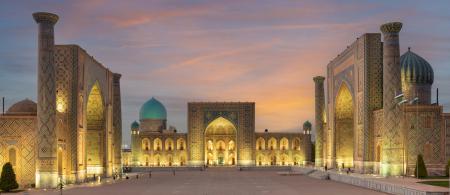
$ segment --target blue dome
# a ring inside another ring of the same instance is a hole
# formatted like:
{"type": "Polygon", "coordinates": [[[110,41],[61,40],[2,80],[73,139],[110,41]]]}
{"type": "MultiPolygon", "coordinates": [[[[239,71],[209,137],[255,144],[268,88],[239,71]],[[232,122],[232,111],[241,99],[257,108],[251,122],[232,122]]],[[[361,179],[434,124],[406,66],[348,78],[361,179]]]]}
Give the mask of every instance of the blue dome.
{"type": "Polygon", "coordinates": [[[135,129],[139,128],[139,123],[136,121],[134,121],[131,125],[131,129],[135,129]]]}
{"type": "Polygon", "coordinates": [[[410,48],[408,48],[408,51],[400,57],[401,71],[401,79],[407,83],[424,84],[429,84],[429,85],[433,84],[434,78],[434,74],[433,70],[431,66],[425,59],[414,53],[410,51],[410,48]]]}
{"type": "Polygon", "coordinates": [[[163,104],[154,98],[152,96],[152,98],[142,105],[141,109],[140,110],[140,120],[151,119],[164,119],[164,121],[167,117],[167,113],[165,108],[163,104]]]}

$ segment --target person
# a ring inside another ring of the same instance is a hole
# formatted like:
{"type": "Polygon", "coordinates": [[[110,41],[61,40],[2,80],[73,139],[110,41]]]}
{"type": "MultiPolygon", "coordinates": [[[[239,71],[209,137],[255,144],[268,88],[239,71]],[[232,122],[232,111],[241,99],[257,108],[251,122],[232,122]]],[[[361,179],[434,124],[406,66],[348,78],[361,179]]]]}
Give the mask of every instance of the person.
{"type": "Polygon", "coordinates": [[[349,174],[351,170],[350,167],[347,169],[347,174],[349,174]]]}
{"type": "Polygon", "coordinates": [[[324,168],[325,170],[326,172],[327,170],[327,166],[326,164],[324,168]]]}
{"type": "Polygon", "coordinates": [[[152,174],[150,170],[149,172],[149,178],[153,177],[152,176],[152,174]]]}
{"type": "Polygon", "coordinates": [[[173,176],[175,176],[175,170],[173,170],[173,176]]]}
{"type": "Polygon", "coordinates": [[[139,174],[136,174],[136,179],[139,179],[139,174]]]}

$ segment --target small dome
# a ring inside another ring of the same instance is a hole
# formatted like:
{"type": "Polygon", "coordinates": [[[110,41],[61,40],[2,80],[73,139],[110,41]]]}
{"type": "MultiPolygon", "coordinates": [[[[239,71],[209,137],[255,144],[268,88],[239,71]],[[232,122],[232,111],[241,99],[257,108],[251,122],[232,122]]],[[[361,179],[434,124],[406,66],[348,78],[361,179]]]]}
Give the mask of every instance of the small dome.
{"type": "Polygon", "coordinates": [[[28,99],[24,99],[24,100],[18,102],[14,104],[7,110],[6,114],[14,114],[16,115],[21,114],[25,114],[27,115],[32,114],[36,114],[37,112],[37,104],[33,101],[28,99]]]}
{"type": "Polygon", "coordinates": [[[431,66],[425,59],[414,53],[410,51],[409,47],[407,52],[401,56],[400,60],[401,68],[401,73],[402,81],[407,82],[405,83],[424,84],[429,84],[429,85],[433,84],[434,78],[434,74],[433,70],[431,66]]]}
{"type": "Polygon", "coordinates": [[[303,126],[303,130],[311,130],[312,126],[312,125],[309,121],[305,121],[307,122],[304,122],[303,126]]]}
{"type": "Polygon", "coordinates": [[[152,96],[152,98],[142,105],[141,109],[140,110],[140,120],[151,119],[163,119],[165,120],[167,116],[167,113],[165,108],[163,104],[154,98],[152,96]]]}
{"type": "Polygon", "coordinates": [[[131,125],[131,129],[138,129],[139,127],[139,123],[136,121],[134,121],[131,125]]]}

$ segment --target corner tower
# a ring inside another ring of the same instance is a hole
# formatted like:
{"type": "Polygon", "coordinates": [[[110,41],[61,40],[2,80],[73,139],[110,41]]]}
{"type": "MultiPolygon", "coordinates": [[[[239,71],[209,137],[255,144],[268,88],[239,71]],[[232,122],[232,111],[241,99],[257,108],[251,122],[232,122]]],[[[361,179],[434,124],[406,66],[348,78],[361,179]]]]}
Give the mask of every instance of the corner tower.
{"type": "Polygon", "coordinates": [[[315,154],[315,165],[319,167],[323,166],[323,156],[324,132],[324,120],[325,104],[324,87],[324,83],[325,77],[321,76],[317,76],[313,78],[315,85],[315,125],[316,133],[315,154]]]}
{"type": "Polygon", "coordinates": [[[403,149],[402,136],[400,128],[400,123],[401,111],[397,104],[395,97],[401,93],[401,75],[400,58],[399,33],[402,27],[402,23],[398,22],[392,22],[381,25],[380,29],[383,34],[384,39],[383,46],[383,109],[384,119],[382,139],[383,141],[381,155],[381,174],[385,176],[398,175],[403,174],[403,167],[402,163],[403,153],[403,149]]]}
{"type": "Polygon", "coordinates": [[[54,26],[59,18],[56,14],[42,12],[33,13],[33,17],[38,25],[38,65],[37,110],[38,135],[37,148],[36,183],[36,188],[53,188],[57,186],[58,179],[57,160],[57,143],[55,127],[56,127],[56,85],[55,66],[53,58],[54,54],[54,26]]]}

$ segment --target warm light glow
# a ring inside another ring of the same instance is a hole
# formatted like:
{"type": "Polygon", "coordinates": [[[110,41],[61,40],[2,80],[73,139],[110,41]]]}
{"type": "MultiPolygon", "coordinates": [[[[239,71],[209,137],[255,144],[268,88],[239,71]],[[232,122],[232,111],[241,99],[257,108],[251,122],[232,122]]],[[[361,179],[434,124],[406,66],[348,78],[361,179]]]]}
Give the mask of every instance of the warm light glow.
{"type": "Polygon", "coordinates": [[[341,168],[343,163],[345,167],[353,167],[354,140],[354,117],[353,98],[351,93],[349,89],[345,83],[343,83],[340,88],[337,95],[336,99],[335,112],[336,118],[335,122],[336,150],[336,161],[339,168],[341,168]]]}
{"type": "Polygon", "coordinates": [[[237,165],[237,157],[235,149],[236,129],[234,125],[228,120],[222,117],[218,117],[210,123],[207,127],[205,131],[205,163],[209,165],[237,165]]]}
{"type": "Polygon", "coordinates": [[[66,104],[67,106],[67,101],[65,97],[66,96],[63,96],[61,92],[59,92],[56,98],[56,110],[61,113],[67,112],[66,111],[67,107],[66,104]]]}

